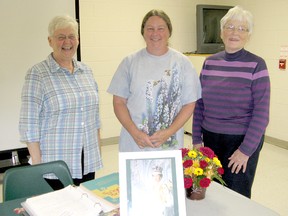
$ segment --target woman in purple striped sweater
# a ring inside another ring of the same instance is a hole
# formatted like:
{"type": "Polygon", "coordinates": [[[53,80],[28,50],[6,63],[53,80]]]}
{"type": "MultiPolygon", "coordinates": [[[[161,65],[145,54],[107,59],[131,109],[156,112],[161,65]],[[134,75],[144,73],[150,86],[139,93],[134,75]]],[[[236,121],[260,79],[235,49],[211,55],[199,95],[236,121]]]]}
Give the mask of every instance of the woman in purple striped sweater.
{"type": "Polygon", "coordinates": [[[251,35],[253,28],[253,19],[251,13],[237,6],[228,11],[228,12],[221,20],[221,37],[225,46],[225,51],[209,56],[205,61],[200,76],[202,88],[202,99],[198,99],[193,118],[193,129],[192,133],[193,143],[196,148],[202,145],[212,148],[218,156],[222,164],[225,171],[223,178],[229,188],[251,199],[251,190],[256,170],[259,154],[263,144],[264,134],[269,121],[270,83],[268,72],[265,61],[260,57],[245,50],[244,47],[251,35]]]}

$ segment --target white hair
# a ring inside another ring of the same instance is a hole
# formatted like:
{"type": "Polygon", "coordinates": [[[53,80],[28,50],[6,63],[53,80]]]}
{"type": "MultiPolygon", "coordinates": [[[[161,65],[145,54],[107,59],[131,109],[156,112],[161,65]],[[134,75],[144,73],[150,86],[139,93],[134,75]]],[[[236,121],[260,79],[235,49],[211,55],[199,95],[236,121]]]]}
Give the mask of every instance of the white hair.
{"type": "Polygon", "coordinates": [[[49,36],[53,36],[55,31],[59,29],[70,27],[74,30],[76,36],[77,35],[78,37],[78,25],[77,21],[73,18],[67,15],[63,15],[65,16],[57,16],[52,19],[49,24],[48,28],[48,32],[49,36]]]}
{"type": "Polygon", "coordinates": [[[240,6],[236,6],[232,8],[231,8],[223,18],[221,19],[220,24],[221,32],[224,28],[224,27],[227,23],[228,22],[232,20],[235,20],[247,22],[248,28],[248,34],[251,35],[253,31],[253,16],[249,11],[245,10],[240,6]]]}

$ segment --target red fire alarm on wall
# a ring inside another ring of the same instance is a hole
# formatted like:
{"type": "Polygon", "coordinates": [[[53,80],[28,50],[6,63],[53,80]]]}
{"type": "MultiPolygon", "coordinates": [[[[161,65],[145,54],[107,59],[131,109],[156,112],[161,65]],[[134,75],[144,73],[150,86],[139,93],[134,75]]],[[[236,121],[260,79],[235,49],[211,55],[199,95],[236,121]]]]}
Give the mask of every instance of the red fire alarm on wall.
{"type": "Polygon", "coordinates": [[[279,69],[284,70],[286,69],[286,59],[279,59],[279,69]]]}

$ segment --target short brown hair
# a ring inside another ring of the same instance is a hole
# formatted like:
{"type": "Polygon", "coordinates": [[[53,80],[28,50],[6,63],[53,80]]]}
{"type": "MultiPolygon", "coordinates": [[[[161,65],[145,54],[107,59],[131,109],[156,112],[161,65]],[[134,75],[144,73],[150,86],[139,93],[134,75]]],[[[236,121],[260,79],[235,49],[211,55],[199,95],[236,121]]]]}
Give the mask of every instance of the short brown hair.
{"type": "Polygon", "coordinates": [[[160,10],[154,9],[152,10],[147,13],[143,19],[141,27],[141,33],[143,36],[144,32],[144,28],[146,23],[149,18],[153,16],[157,16],[163,19],[167,25],[169,30],[170,36],[171,38],[172,32],[172,25],[170,19],[167,14],[164,11],[160,10]]]}

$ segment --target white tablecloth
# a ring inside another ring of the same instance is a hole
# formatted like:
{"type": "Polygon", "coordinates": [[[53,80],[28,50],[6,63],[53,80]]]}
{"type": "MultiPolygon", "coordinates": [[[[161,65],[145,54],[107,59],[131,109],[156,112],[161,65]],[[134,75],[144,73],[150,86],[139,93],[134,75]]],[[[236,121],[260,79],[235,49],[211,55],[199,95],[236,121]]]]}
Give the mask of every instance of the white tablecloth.
{"type": "Polygon", "coordinates": [[[192,200],[186,199],[187,216],[259,216],[279,216],[279,214],[272,210],[266,207],[231,190],[213,181],[206,191],[206,197],[202,200],[192,200]]]}

